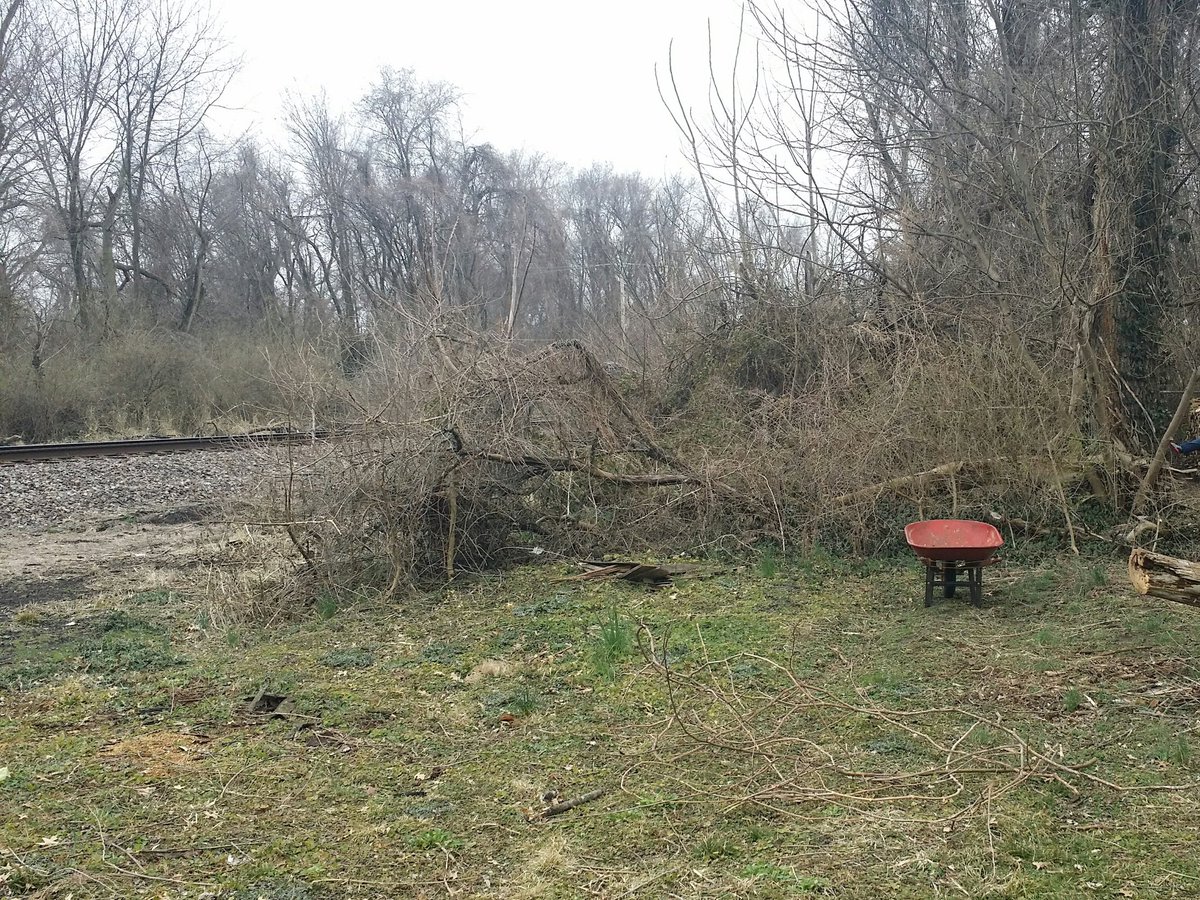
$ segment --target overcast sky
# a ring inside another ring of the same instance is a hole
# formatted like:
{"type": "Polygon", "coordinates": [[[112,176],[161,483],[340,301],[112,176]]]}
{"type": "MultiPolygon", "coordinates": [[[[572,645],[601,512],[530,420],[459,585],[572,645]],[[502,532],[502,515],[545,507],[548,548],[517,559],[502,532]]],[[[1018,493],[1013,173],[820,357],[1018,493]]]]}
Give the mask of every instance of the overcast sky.
{"type": "Polygon", "coordinates": [[[478,140],[489,141],[501,149],[535,149],[578,168],[600,160],[655,176],[684,169],[678,137],[655,89],[654,66],[664,70],[672,38],[681,78],[698,107],[705,103],[706,23],[711,18],[715,42],[728,50],[735,38],[741,0],[334,0],[209,0],[233,49],[245,59],[227,98],[243,112],[226,115],[228,127],[252,127],[270,141],[280,138],[278,117],[284,92],[313,93],[323,88],[337,106],[350,107],[382,66],[411,67],[422,79],[451,81],[465,93],[466,123],[478,140]]]}

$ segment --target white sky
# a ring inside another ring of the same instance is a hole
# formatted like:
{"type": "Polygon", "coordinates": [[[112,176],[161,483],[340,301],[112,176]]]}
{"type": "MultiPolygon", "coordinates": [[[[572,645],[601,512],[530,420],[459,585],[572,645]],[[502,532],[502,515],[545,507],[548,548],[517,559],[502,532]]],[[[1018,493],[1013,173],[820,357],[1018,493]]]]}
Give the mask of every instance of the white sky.
{"type": "Polygon", "coordinates": [[[245,62],[226,99],[243,111],[225,117],[228,128],[251,128],[268,140],[279,140],[281,99],[286,91],[310,94],[324,88],[334,105],[349,109],[382,66],[411,67],[421,79],[450,81],[464,91],[466,125],[477,140],[492,142],[498,149],[539,151],[578,168],[603,160],[622,170],[638,170],[652,176],[685,169],[678,135],[659,98],[653,77],[656,62],[664,73],[669,44],[674,38],[676,66],[691,103],[702,109],[706,102],[707,20],[711,18],[715,45],[728,51],[735,40],[741,0],[342,0],[209,0],[232,48],[245,62]]]}

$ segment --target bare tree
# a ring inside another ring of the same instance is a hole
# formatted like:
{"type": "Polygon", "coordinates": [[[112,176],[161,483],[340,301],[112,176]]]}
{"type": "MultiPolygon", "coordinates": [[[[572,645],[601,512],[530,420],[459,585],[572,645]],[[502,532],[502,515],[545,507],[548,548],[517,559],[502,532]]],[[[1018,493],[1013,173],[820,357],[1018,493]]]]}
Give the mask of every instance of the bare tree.
{"type": "Polygon", "coordinates": [[[18,314],[18,286],[35,261],[40,243],[31,218],[30,198],[36,149],[31,138],[30,106],[27,100],[32,89],[41,50],[39,33],[24,0],[10,0],[0,8],[0,328],[10,336],[18,314]]]}
{"type": "Polygon", "coordinates": [[[35,77],[28,110],[40,171],[40,190],[47,203],[56,237],[65,243],[78,320],[84,331],[93,334],[104,327],[106,309],[94,309],[93,279],[89,270],[89,236],[96,226],[99,192],[111,175],[116,153],[111,114],[116,93],[122,38],[133,23],[137,11],[132,0],[63,0],[46,6],[38,28],[46,37],[45,55],[35,77]]]}
{"type": "Polygon", "coordinates": [[[218,28],[208,9],[193,0],[148,0],[138,16],[137,28],[128,32],[121,46],[119,83],[113,103],[120,144],[119,189],[111,192],[111,203],[123,199],[127,218],[130,283],[134,302],[144,301],[142,252],[144,207],[157,163],[174,170],[179,147],[199,130],[213,106],[218,103],[237,67],[229,58],[218,28]]]}

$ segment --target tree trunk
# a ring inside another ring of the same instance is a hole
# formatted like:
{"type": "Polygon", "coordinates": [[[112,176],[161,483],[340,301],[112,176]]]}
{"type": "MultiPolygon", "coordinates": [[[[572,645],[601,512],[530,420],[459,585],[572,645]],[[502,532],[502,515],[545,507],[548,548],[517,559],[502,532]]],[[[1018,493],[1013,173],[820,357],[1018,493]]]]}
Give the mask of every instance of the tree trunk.
{"type": "Polygon", "coordinates": [[[106,311],[115,308],[117,299],[117,279],[114,255],[114,236],[116,225],[116,214],[120,193],[109,189],[102,222],[101,271],[103,298],[106,311]]]}
{"type": "Polygon", "coordinates": [[[207,256],[209,245],[209,237],[205,232],[201,231],[198,244],[197,253],[193,268],[188,280],[188,288],[185,300],[185,304],[179,326],[180,331],[186,333],[190,332],[194,322],[197,311],[203,300],[206,291],[203,279],[203,269],[207,256]]]}
{"type": "Polygon", "coordinates": [[[1140,595],[1147,595],[1183,604],[1200,607],[1200,563],[1172,557],[1142,549],[1134,549],[1131,553],[1128,566],[1130,581],[1140,595]]]}
{"type": "Polygon", "coordinates": [[[1092,209],[1095,250],[1093,294],[1099,306],[1091,341],[1106,375],[1099,388],[1102,423],[1107,435],[1134,451],[1162,429],[1171,411],[1161,403],[1166,358],[1162,338],[1162,313],[1169,300],[1170,169],[1181,139],[1172,102],[1181,39],[1176,0],[1117,0],[1111,12],[1111,59],[1106,87],[1104,120],[1096,149],[1095,197],[1092,209]]]}
{"type": "MultiPolygon", "coordinates": [[[[16,325],[18,309],[16,298],[13,291],[8,269],[7,260],[0,258],[0,324],[1,334],[5,337],[11,336],[16,325]]],[[[4,340],[0,338],[0,344],[4,340]]]]}
{"type": "Polygon", "coordinates": [[[67,206],[63,211],[65,228],[75,289],[75,300],[80,327],[84,333],[90,335],[94,327],[91,305],[90,286],[88,280],[86,261],[86,216],[77,185],[78,177],[73,171],[67,206]]]}

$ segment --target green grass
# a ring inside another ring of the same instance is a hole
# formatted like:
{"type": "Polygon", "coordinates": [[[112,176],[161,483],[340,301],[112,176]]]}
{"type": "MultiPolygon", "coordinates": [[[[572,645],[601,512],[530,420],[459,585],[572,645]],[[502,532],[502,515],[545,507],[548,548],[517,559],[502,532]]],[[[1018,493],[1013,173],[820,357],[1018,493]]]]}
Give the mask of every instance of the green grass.
{"type": "Polygon", "coordinates": [[[509,711],[518,716],[528,716],[538,709],[540,702],[539,693],[529,685],[521,684],[513,693],[508,702],[509,711]]]}
{"type": "Polygon", "coordinates": [[[821,553],[768,574],[760,564],[656,592],[617,583],[557,584],[555,568],[523,569],[396,605],[344,606],[274,630],[196,631],[203,618],[184,590],[145,592],[107,611],[99,601],[42,606],[0,624],[0,882],[0,895],[281,898],[288,900],[456,895],[466,897],[998,897],[1194,897],[1200,882],[1199,762],[1192,748],[1200,697],[1194,690],[1200,618],[1196,611],[1131,596],[1116,569],[989,570],[983,608],[952,600],[924,609],[919,574],[910,562],[860,564],[821,553]],[[1010,741],[1005,726],[1019,732],[1030,749],[1122,786],[1179,785],[1183,791],[1114,791],[1097,782],[964,777],[961,795],[935,800],[947,787],[868,805],[817,789],[862,784],[816,768],[829,752],[841,771],[885,774],[937,769],[948,747],[979,761],[1010,741]],[[831,705],[796,713],[740,717],[797,688],[790,676],[831,705]],[[283,717],[247,716],[244,705],[263,686],[288,700],[283,717]],[[604,796],[540,823],[527,813],[600,788],[604,796]],[[778,742],[774,768],[739,744],[749,735],[778,742]],[[674,674],[670,684],[639,650],[651,640],[674,674]],[[968,729],[957,709],[984,720],[968,729]],[[694,740],[719,735],[727,746],[694,740]]]}
{"type": "Polygon", "coordinates": [[[1063,697],[1063,708],[1068,713],[1072,713],[1078,710],[1084,704],[1084,694],[1078,687],[1072,687],[1066,691],[1063,697]]]}
{"type": "Polygon", "coordinates": [[[408,837],[406,842],[410,848],[423,851],[432,850],[452,851],[463,848],[465,841],[442,828],[432,828],[423,830],[408,837]]]}

